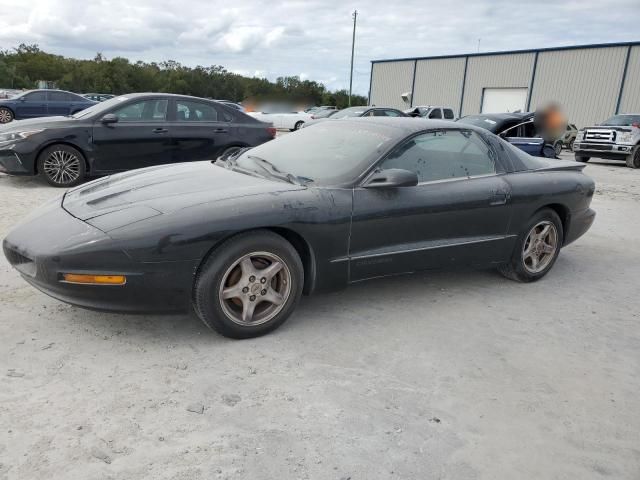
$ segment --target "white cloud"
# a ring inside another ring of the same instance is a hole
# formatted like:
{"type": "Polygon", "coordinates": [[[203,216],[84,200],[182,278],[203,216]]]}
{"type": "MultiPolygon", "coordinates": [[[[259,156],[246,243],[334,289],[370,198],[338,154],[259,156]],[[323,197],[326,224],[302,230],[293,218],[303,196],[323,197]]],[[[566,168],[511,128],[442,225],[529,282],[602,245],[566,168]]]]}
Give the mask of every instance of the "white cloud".
{"type": "Polygon", "coordinates": [[[366,95],[369,85],[370,59],[474,52],[481,37],[481,51],[544,47],[571,44],[637,40],[637,27],[640,23],[640,0],[581,0],[524,2],[501,0],[435,2],[420,0],[405,0],[401,3],[384,0],[355,0],[350,5],[338,0],[286,0],[279,2],[236,0],[232,3],[213,0],[0,0],[0,48],[10,48],[22,43],[38,43],[45,51],[90,59],[99,51],[108,57],[125,56],[133,60],[160,61],[172,59],[188,65],[222,65],[235,72],[274,79],[278,76],[298,74],[302,77],[322,81],[330,88],[348,88],[352,25],[351,12],[356,7],[359,11],[354,72],[354,90],[366,95]]]}

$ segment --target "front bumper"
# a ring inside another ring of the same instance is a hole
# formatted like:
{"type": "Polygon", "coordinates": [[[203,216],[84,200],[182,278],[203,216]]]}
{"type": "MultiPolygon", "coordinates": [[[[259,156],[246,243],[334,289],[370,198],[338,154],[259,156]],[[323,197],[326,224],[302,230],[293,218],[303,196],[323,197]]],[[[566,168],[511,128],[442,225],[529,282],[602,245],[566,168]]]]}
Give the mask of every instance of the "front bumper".
{"type": "Polygon", "coordinates": [[[134,262],[119,245],[106,234],[74,217],[61,208],[59,200],[37,211],[35,215],[15,228],[3,241],[3,250],[10,264],[32,285],[52,297],[74,305],[99,310],[123,312],[153,312],[186,311],[190,305],[193,276],[197,265],[197,261],[159,262],[134,262]],[[75,273],[117,275],[126,275],[127,280],[125,285],[84,285],[61,282],[63,273],[75,273]]]}
{"type": "Polygon", "coordinates": [[[581,142],[575,141],[573,150],[577,154],[584,154],[584,156],[589,156],[601,158],[623,159],[633,151],[633,145],[618,144],[581,142]]]}
{"type": "Polygon", "coordinates": [[[29,167],[29,165],[33,166],[29,159],[22,156],[19,153],[12,149],[0,149],[0,173],[5,173],[15,175],[30,175],[34,174],[34,169],[29,167]]]}

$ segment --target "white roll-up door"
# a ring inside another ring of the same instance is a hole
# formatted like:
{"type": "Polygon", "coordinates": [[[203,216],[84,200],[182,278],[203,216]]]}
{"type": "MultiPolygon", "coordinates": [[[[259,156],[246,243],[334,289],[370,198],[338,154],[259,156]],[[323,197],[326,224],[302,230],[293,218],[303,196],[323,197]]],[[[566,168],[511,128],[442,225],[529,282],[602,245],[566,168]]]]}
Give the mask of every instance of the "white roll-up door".
{"type": "Polygon", "coordinates": [[[519,111],[526,112],[527,88],[484,88],[483,93],[482,106],[481,113],[503,113],[519,111]]]}

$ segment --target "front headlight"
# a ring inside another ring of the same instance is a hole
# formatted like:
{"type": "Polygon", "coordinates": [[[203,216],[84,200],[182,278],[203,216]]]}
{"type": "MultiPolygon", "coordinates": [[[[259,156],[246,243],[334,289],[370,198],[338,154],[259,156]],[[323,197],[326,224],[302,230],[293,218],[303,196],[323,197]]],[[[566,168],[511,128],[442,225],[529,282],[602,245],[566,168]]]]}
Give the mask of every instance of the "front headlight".
{"type": "Polygon", "coordinates": [[[633,139],[633,135],[632,132],[621,132],[617,137],[617,142],[624,143],[631,143],[633,139]]]}
{"type": "Polygon", "coordinates": [[[583,140],[584,138],[584,130],[579,130],[577,134],[575,140],[575,141],[579,142],[583,140]]]}
{"type": "Polygon", "coordinates": [[[18,141],[23,140],[27,138],[32,135],[39,133],[43,131],[43,129],[36,130],[23,131],[15,132],[11,132],[0,134],[0,143],[5,143],[18,141]]]}

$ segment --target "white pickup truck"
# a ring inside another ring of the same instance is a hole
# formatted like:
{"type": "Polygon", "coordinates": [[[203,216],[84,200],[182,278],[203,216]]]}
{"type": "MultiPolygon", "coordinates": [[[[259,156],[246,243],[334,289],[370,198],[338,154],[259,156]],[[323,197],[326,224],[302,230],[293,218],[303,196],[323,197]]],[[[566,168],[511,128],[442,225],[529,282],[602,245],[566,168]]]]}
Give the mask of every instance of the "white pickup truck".
{"type": "Polygon", "coordinates": [[[247,112],[248,114],[261,121],[273,123],[271,124],[277,129],[299,130],[304,124],[312,119],[311,114],[303,112],[269,113],[271,112],[247,112]]]}
{"type": "Polygon", "coordinates": [[[620,114],[612,117],[599,125],[581,129],[578,133],[574,142],[575,160],[581,162],[587,162],[592,158],[600,158],[626,161],[627,166],[633,168],[640,168],[640,114],[620,114]]]}

